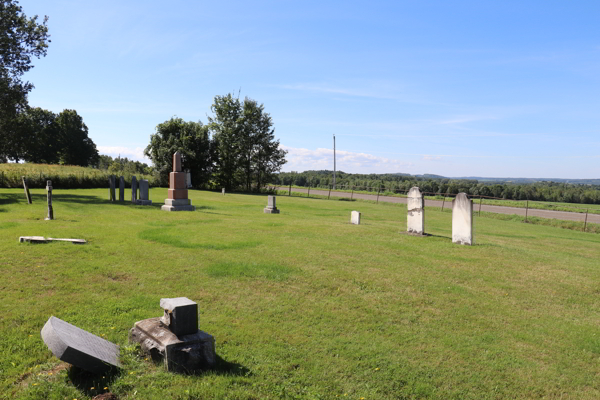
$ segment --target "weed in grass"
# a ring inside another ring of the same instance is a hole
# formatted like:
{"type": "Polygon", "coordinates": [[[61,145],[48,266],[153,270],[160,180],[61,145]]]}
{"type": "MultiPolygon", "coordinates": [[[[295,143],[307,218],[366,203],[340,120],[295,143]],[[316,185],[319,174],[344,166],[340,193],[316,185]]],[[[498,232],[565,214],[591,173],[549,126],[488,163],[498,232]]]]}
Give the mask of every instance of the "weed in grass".
{"type": "Polygon", "coordinates": [[[294,268],[276,263],[268,262],[259,263],[255,262],[219,262],[211,265],[204,270],[209,275],[215,277],[244,278],[262,278],[274,280],[284,280],[290,275],[299,272],[294,268]]]}

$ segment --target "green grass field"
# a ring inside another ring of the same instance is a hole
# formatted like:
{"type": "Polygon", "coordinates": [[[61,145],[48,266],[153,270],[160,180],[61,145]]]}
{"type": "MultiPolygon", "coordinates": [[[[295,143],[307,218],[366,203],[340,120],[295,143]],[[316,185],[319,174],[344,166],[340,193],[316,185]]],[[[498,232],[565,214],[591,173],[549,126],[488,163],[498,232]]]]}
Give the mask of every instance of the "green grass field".
{"type": "Polygon", "coordinates": [[[167,189],[151,189],[152,207],[107,202],[107,189],[55,190],[53,195],[55,221],[46,221],[45,190],[33,188],[34,205],[27,205],[22,189],[0,189],[0,288],[0,399],[88,399],[108,391],[123,399],[598,399],[600,390],[600,235],[476,216],[476,246],[468,247],[451,244],[451,214],[431,208],[426,210],[426,237],[406,236],[406,206],[278,196],[279,215],[263,213],[266,196],[189,191],[197,212],[168,213],[160,211],[167,189]],[[164,372],[163,366],[146,359],[126,338],[135,321],[160,315],[159,298],[185,296],[198,302],[200,328],[215,336],[219,365],[215,370],[190,376],[164,372]],[[123,368],[117,375],[92,377],[55,359],[41,339],[39,330],[52,315],[121,345],[123,368]],[[18,243],[18,236],[33,235],[87,239],[87,244],[52,243],[35,245],[18,243]],[[362,211],[362,225],[349,225],[350,210],[362,211]]]}

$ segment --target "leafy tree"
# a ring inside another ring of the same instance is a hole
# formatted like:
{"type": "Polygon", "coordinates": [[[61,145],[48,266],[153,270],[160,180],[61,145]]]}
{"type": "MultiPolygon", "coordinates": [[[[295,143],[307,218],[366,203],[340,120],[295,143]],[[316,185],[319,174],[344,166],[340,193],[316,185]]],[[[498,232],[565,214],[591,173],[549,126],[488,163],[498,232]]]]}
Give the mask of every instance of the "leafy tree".
{"type": "Polygon", "coordinates": [[[211,146],[208,133],[208,127],[199,122],[187,122],[180,118],[174,118],[157,125],[155,134],[151,135],[149,144],[144,151],[145,155],[152,160],[154,167],[162,185],[168,184],[169,174],[172,170],[172,156],[176,151],[180,151],[182,155],[182,169],[190,171],[193,184],[199,187],[208,184],[212,167],[211,146]]]}
{"type": "Polygon", "coordinates": [[[18,115],[28,108],[27,95],[34,87],[32,83],[21,80],[22,75],[33,67],[31,63],[31,58],[45,56],[50,41],[46,24],[48,17],[44,17],[43,23],[37,23],[37,16],[27,18],[16,0],[0,0],[0,161],[11,159],[17,161],[23,157],[25,144],[28,139],[24,136],[21,124],[17,121],[18,115]]]}
{"type": "Polygon", "coordinates": [[[58,163],[62,144],[60,127],[56,121],[56,116],[53,112],[35,107],[37,108],[31,108],[19,115],[18,120],[19,128],[23,136],[27,138],[27,145],[24,146],[23,157],[27,162],[52,164],[58,163]]]}
{"type": "Polygon", "coordinates": [[[95,143],[88,136],[88,129],[81,116],[79,116],[75,110],[64,109],[56,118],[56,122],[60,130],[60,149],[59,157],[62,164],[86,166],[96,164],[99,156],[95,143]]]}

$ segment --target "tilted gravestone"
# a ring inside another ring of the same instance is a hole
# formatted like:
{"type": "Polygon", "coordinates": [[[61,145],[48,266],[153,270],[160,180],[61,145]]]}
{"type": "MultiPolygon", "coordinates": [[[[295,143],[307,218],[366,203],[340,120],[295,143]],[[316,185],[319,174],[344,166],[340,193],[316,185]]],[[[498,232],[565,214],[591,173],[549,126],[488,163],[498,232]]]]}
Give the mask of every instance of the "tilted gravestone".
{"type": "Polygon", "coordinates": [[[148,180],[143,179],[139,181],[139,198],[136,203],[138,205],[150,205],[153,203],[152,202],[149,198],[149,185],[148,180]]]}
{"type": "Polygon", "coordinates": [[[27,179],[25,176],[22,176],[22,179],[25,193],[28,204],[32,204],[32,201],[28,186],[27,179]]]}
{"type": "Polygon", "coordinates": [[[132,189],[131,201],[134,205],[135,204],[137,200],[137,183],[136,176],[132,176],[131,191],[132,189]]]}
{"type": "Polygon", "coordinates": [[[168,197],[165,201],[165,205],[161,206],[161,210],[168,211],[195,211],[195,206],[191,205],[191,200],[188,199],[188,192],[186,180],[187,173],[181,171],[182,159],[179,150],[173,154],[173,170],[169,175],[169,183],[168,197]]]}
{"type": "Polygon", "coordinates": [[[351,224],[354,224],[359,225],[360,223],[361,217],[361,213],[357,211],[352,211],[351,214],[351,224]]]}
{"type": "Polygon", "coordinates": [[[119,181],[119,200],[120,202],[124,202],[125,198],[125,186],[124,177],[122,176],[120,176],[119,181]]]}
{"type": "Polygon", "coordinates": [[[48,179],[46,188],[47,192],[47,202],[48,212],[47,216],[44,220],[52,220],[54,219],[53,215],[52,196],[52,191],[53,189],[51,180],[49,180],[48,179]]]}
{"type": "Polygon", "coordinates": [[[140,343],[142,350],[150,355],[155,360],[163,359],[168,371],[187,372],[213,367],[216,363],[215,341],[213,336],[198,329],[198,317],[197,304],[184,296],[179,298],[166,298],[160,300],[160,304],[164,311],[164,316],[152,318],[136,322],[130,332],[130,341],[140,343]]]}
{"type": "Polygon", "coordinates": [[[46,323],[41,331],[41,336],[44,342],[56,357],[61,360],[81,368],[87,371],[97,374],[103,373],[115,367],[120,367],[119,356],[119,347],[113,343],[101,338],[53,316],[46,323]]]}
{"type": "Polygon", "coordinates": [[[475,245],[474,235],[475,229],[473,215],[473,202],[469,199],[465,193],[459,193],[452,202],[452,242],[454,243],[466,245],[475,245]]]}
{"type": "Polygon", "coordinates": [[[276,214],[280,213],[280,211],[276,206],[276,196],[270,195],[268,195],[268,204],[266,208],[264,208],[264,213],[276,214]]]}
{"type": "Polygon", "coordinates": [[[414,234],[420,235],[424,235],[424,200],[422,195],[418,187],[413,187],[408,191],[407,210],[407,232],[414,234]]]}
{"type": "Polygon", "coordinates": [[[109,178],[109,201],[113,202],[116,200],[115,193],[115,185],[116,185],[115,181],[115,177],[114,175],[110,175],[109,178]]]}

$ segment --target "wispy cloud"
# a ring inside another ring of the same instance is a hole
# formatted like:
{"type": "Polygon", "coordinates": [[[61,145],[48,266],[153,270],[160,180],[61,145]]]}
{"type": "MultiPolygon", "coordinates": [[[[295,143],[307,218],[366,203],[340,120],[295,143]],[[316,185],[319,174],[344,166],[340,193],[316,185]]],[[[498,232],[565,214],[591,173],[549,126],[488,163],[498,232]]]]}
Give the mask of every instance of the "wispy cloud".
{"type": "Polygon", "coordinates": [[[113,157],[113,158],[119,156],[124,157],[145,163],[149,164],[152,162],[147,158],[143,155],[144,147],[139,147],[131,148],[120,146],[96,146],[100,154],[109,155],[113,157]]]}
{"type": "Polygon", "coordinates": [[[385,99],[398,99],[398,97],[375,90],[354,89],[335,87],[324,84],[297,84],[291,85],[278,85],[277,87],[283,89],[314,92],[321,93],[339,94],[348,96],[385,99]]]}

